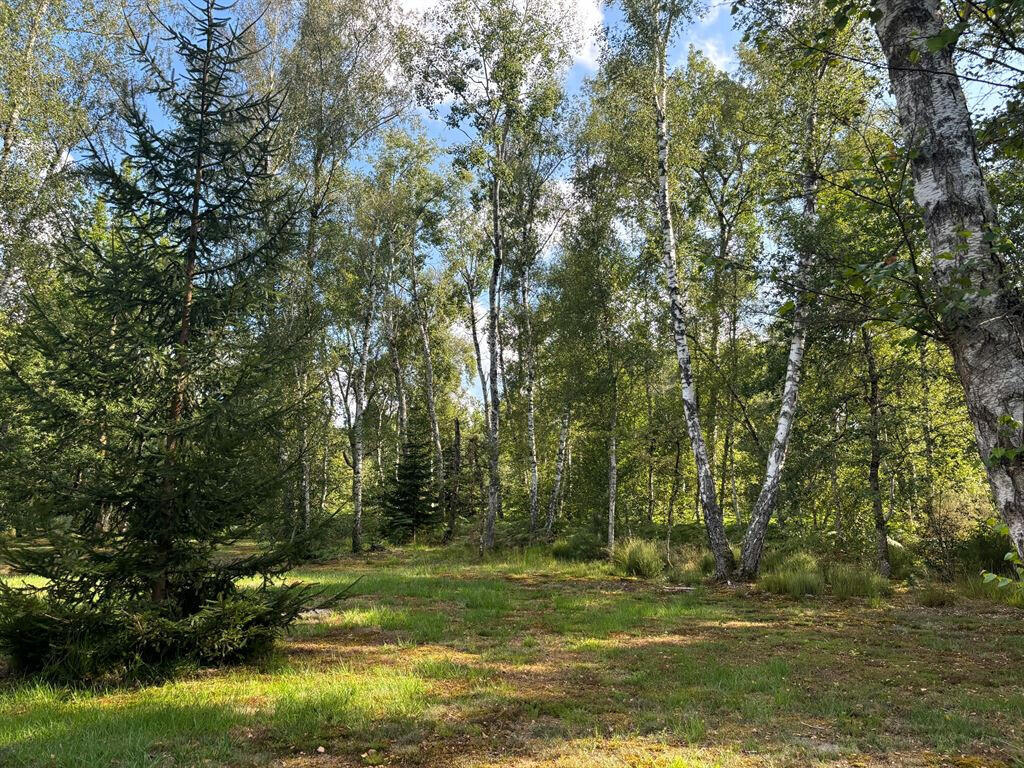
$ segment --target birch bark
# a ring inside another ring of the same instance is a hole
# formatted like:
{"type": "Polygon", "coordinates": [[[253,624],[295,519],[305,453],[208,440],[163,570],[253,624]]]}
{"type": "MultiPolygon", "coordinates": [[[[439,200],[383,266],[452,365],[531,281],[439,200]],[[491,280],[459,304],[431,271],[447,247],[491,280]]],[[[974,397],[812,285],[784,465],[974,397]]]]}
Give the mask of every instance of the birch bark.
{"type": "Polygon", "coordinates": [[[965,396],[976,439],[996,505],[1018,555],[1024,556],[1024,457],[1018,453],[1024,446],[1024,323],[1021,298],[1013,288],[1009,269],[986,236],[997,222],[978,159],[971,118],[949,47],[930,52],[925,41],[946,29],[935,0],[878,0],[879,16],[874,26],[889,67],[889,76],[905,140],[910,149],[915,201],[921,207],[933,258],[932,270],[937,287],[950,298],[940,320],[965,396]],[[970,287],[965,291],[958,287],[963,280],[970,287]]]}
{"type": "Polygon", "coordinates": [[[704,510],[704,519],[709,543],[715,559],[715,577],[721,581],[730,578],[735,566],[735,560],[727,539],[721,512],[717,502],[714,481],[701,428],[687,335],[685,313],[680,294],[676,258],[676,245],[671,213],[668,148],[669,140],[667,117],[667,75],[666,70],[667,36],[663,36],[657,51],[655,98],[656,134],[658,149],[658,206],[660,211],[662,232],[662,259],[668,290],[671,326],[679,371],[685,418],[696,465],[700,503],[704,510]]]}
{"type": "Polygon", "coordinates": [[[570,411],[567,406],[562,415],[556,461],[556,471],[554,483],[548,508],[545,526],[545,538],[550,538],[553,530],[554,521],[558,511],[561,495],[569,428],[570,411]]]}

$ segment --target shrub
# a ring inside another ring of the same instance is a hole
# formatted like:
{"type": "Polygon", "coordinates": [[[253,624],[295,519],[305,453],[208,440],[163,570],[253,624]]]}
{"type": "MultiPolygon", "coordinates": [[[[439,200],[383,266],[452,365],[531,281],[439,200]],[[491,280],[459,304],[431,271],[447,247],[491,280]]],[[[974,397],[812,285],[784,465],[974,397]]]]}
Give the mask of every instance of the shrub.
{"type": "Polygon", "coordinates": [[[657,545],[652,542],[640,539],[628,539],[617,547],[613,554],[613,560],[617,568],[627,575],[647,579],[653,579],[663,571],[663,564],[661,554],[657,545]]]}
{"type": "Polygon", "coordinates": [[[979,599],[1002,603],[1024,609],[1024,589],[1009,587],[1000,587],[996,581],[985,582],[981,576],[974,575],[964,578],[957,582],[957,592],[971,599],[979,599]]]}
{"type": "Polygon", "coordinates": [[[33,674],[57,683],[90,684],[156,679],[184,665],[213,665],[243,661],[265,653],[279,634],[308,605],[308,589],[294,586],[280,589],[233,593],[202,607],[197,613],[177,617],[150,604],[111,600],[101,605],[71,604],[28,593],[7,589],[0,593],[0,649],[10,657],[15,672],[33,674]]]}
{"type": "Polygon", "coordinates": [[[838,564],[829,569],[829,580],[834,596],[844,599],[852,597],[864,597],[871,598],[889,594],[891,590],[888,580],[869,570],[855,565],[845,564],[838,564]]]}
{"type": "Polygon", "coordinates": [[[691,564],[677,564],[669,567],[667,574],[667,578],[669,582],[676,585],[689,586],[694,586],[698,585],[703,581],[704,575],[699,568],[691,564]]]}
{"type": "Polygon", "coordinates": [[[917,600],[922,606],[932,608],[952,606],[956,601],[956,594],[948,588],[933,584],[928,584],[916,593],[917,600]]]}

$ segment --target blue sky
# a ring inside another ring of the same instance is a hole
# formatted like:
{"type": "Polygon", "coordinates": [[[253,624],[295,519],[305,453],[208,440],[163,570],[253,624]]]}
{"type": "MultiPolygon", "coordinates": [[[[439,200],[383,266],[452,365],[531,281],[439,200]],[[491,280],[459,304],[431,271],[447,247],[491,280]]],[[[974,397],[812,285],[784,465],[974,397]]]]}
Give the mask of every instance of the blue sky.
{"type": "MultiPolygon", "coordinates": [[[[669,61],[673,68],[685,60],[688,49],[692,46],[702,51],[710,61],[720,68],[730,70],[736,63],[735,50],[740,34],[734,29],[730,12],[731,0],[703,0],[692,23],[679,35],[670,52],[669,61]]],[[[584,31],[584,39],[566,76],[567,91],[571,94],[578,92],[586,78],[597,71],[599,49],[597,42],[599,29],[603,26],[614,27],[621,23],[622,13],[616,5],[607,5],[601,0],[575,0],[574,6],[578,23],[584,31]]],[[[463,137],[445,126],[441,120],[432,120],[422,111],[421,116],[427,133],[445,147],[462,141],[463,137]]],[[[400,0],[404,9],[413,13],[420,13],[430,9],[436,0],[400,0]]]]}

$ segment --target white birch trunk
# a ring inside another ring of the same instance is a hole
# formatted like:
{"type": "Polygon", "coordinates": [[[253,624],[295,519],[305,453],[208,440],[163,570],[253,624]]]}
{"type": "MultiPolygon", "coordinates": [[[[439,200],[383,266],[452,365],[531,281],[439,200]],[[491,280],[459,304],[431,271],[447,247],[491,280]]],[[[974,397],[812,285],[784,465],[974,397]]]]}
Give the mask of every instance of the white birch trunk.
{"type": "Polygon", "coordinates": [[[521,291],[521,302],[524,315],[526,370],[527,439],[530,458],[530,486],[529,490],[530,532],[531,540],[536,535],[539,514],[538,489],[539,483],[535,420],[535,401],[534,392],[536,372],[531,323],[529,313],[527,280],[524,275],[521,291]]]}
{"type": "Polygon", "coordinates": [[[608,473],[608,509],[607,532],[607,543],[609,555],[613,554],[615,549],[617,480],[617,431],[618,409],[617,386],[613,378],[612,389],[612,408],[609,428],[608,457],[609,464],[608,473]]]}
{"type": "Polygon", "coordinates": [[[1020,301],[1007,267],[986,237],[996,220],[979,164],[971,118],[949,48],[929,52],[925,42],[945,29],[936,0],[878,0],[880,15],[874,26],[889,66],[889,75],[905,139],[910,148],[915,200],[922,210],[933,259],[932,270],[939,288],[951,291],[967,306],[946,310],[940,321],[964,390],[968,409],[996,505],[1018,554],[1024,557],[1024,456],[1016,454],[1024,447],[1024,326],[1020,301]],[[962,279],[971,287],[965,292],[957,287],[962,279]]]}
{"type": "Polygon", "coordinates": [[[686,321],[679,289],[676,259],[676,246],[671,214],[668,159],[667,92],[665,62],[666,51],[664,44],[658,52],[655,106],[658,153],[658,198],[662,229],[662,258],[668,289],[671,326],[680,376],[682,398],[686,423],[697,470],[699,498],[704,510],[705,525],[710,546],[715,558],[715,577],[722,581],[731,577],[735,564],[733,554],[726,536],[721,512],[716,499],[715,487],[707,450],[701,429],[693,377],[691,358],[686,335],[686,321]]]}
{"type": "Polygon", "coordinates": [[[550,538],[560,502],[568,439],[570,415],[570,410],[567,406],[562,415],[556,459],[556,474],[547,513],[545,528],[545,537],[550,538]]]}
{"type": "MultiPolygon", "coordinates": [[[[797,292],[794,309],[794,321],[781,403],[774,436],[767,455],[765,474],[759,494],[752,511],[741,549],[740,579],[755,580],[758,574],[768,524],[775,510],[780,482],[795,417],[807,332],[807,299],[800,292],[802,282],[808,279],[812,256],[807,250],[800,254],[797,270],[797,292]]],[[[806,142],[803,181],[803,216],[808,224],[813,224],[816,217],[818,170],[814,163],[811,148],[817,121],[816,109],[813,105],[806,116],[806,142]]],[[[828,64],[827,59],[820,64],[818,75],[820,81],[828,64]]]]}
{"type": "Polygon", "coordinates": [[[491,205],[491,216],[493,259],[489,286],[487,335],[489,350],[489,405],[490,417],[488,427],[489,460],[488,507],[481,544],[481,550],[490,551],[494,546],[494,526],[501,509],[500,453],[499,334],[501,273],[503,264],[503,249],[500,213],[501,197],[501,183],[495,172],[492,176],[491,205]]]}
{"type": "Polygon", "coordinates": [[[740,578],[755,580],[759,569],[767,526],[775,508],[781,476],[784,467],[788,445],[796,412],[798,390],[806,339],[806,326],[805,311],[802,303],[795,309],[796,315],[789,353],[781,406],[776,429],[768,454],[764,480],[752,512],[742,547],[740,578]]]}

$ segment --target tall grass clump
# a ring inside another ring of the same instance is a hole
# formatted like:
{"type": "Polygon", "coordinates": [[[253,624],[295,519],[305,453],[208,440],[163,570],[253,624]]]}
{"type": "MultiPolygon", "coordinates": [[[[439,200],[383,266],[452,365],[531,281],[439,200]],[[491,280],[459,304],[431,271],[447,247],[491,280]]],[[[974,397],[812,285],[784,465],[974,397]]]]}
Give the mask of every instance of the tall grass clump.
{"type": "Polygon", "coordinates": [[[873,598],[890,594],[891,590],[889,581],[878,574],[859,566],[848,564],[837,564],[829,569],[828,578],[834,596],[843,599],[858,597],[873,598]]]}
{"type": "Polygon", "coordinates": [[[948,607],[954,605],[957,599],[956,594],[953,590],[947,588],[936,584],[927,584],[917,592],[916,597],[919,604],[925,607],[931,608],[948,607]]]}
{"type": "Polygon", "coordinates": [[[640,539],[628,539],[617,547],[613,554],[613,561],[617,569],[626,575],[646,579],[652,579],[661,574],[663,567],[662,557],[657,545],[652,542],[640,539]]]}
{"type": "Polygon", "coordinates": [[[1000,587],[996,581],[985,582],[980,576],[970,575],[958,580],[956,586],[959,593],[970,599],[986,600],[1005,604],[1024,609],[1024,588],[1018,583],[1014,583],[1007,587],[1000,587]]]}
{"type": "Polygon", "coordinates": [[[806,595],[818,595],[824,591],[825,583],[817,562],[811,555],[803,552],[797,552],[788,556],[777,565],[763,574],[759,582],[760,587],[766,591],[793,597],[802,597],[806,595]]]}

